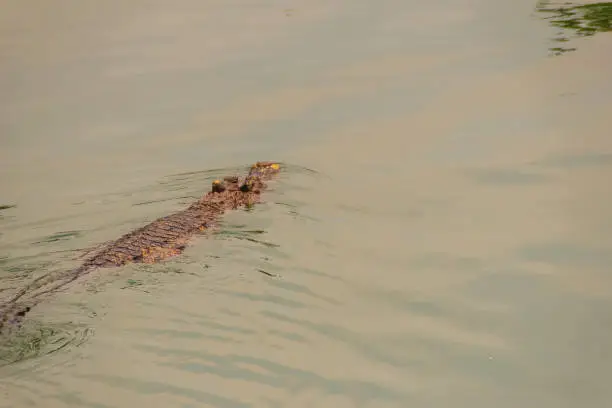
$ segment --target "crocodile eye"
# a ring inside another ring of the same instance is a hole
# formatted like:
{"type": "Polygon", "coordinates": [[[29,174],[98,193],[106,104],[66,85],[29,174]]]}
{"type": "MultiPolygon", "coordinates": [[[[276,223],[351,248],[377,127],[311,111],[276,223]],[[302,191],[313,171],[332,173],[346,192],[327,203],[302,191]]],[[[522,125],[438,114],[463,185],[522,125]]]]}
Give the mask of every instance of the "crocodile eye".
{"type": "Polygon", "coordinates": [[[226,188],[225,187],[224,183],[219,180],[215,180],[212,184],[212,192],[216,192],[219,193],[225,191],[226,188]]]}

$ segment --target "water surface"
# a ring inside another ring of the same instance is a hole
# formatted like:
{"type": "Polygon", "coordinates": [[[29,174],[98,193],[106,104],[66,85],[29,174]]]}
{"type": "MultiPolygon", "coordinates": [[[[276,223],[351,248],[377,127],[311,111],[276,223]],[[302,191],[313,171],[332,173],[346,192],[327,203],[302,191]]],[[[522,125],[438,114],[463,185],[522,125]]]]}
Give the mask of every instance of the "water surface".
{"type": "Polygon", "coordinates": [[[43,273],[73,266],[79,252],[183,207],[209,187],[210,180],[258,160],[282,160],[288,167],[256,210],[229,214],[220,234],[195,240],[183,256],[156,266],[132,266],[96,273],[32,312],[28,335],[9,358],[29,357],[42,346],[40,356],[1,366],[0,406],[89,407],[163,406],[168,407],[603,407],[609,405],[610,336],[612,332],[610,178],[612,162],[609,114],[612,110],[610,34],[575,40],[577,51],[552,58],[547,54],[556,30],[539,16],[532,1],[445,0],[441,1],[190,1],[6,1],[0,17],[0,132],[1,205],[16,205],[0,212],[0,258],[2,289],[16,287],[43,273]]]}

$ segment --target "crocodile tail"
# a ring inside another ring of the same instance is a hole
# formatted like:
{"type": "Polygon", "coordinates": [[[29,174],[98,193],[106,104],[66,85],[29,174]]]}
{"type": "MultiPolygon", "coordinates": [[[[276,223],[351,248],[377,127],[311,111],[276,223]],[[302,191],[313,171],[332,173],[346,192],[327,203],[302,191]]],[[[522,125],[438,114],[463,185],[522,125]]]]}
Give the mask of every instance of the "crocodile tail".
{"type": "Polygon", "coordinates": [[[92,266],[85,264],[73,269],[59,274],[55,273],[49,273],[37,278],[25,286],[21,289],[9,299],[2,302],[0,306],[0,334],[12,329],[18,328],[22,323],[27,313],[29,312],[48,295],[56,292],[78,278],[94,269],[92,266]]]}

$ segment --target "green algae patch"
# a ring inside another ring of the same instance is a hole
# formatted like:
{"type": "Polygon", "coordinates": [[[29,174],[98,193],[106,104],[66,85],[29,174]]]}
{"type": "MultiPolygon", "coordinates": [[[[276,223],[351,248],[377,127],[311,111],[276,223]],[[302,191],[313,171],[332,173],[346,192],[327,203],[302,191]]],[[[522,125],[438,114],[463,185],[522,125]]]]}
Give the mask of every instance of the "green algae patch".
{"type": "Polygon", "coordinates": [[[544,19],[548,20],[551,26],[561,29],[553,39],[556,44],[549,49],[553,55],[559,55],[576,50],[576,47],[570,47],[565,45],[573,38],[590,37],[598,33],[607,32],[612,31],[612,2],[603,2],[577,5],[573,3],[568,3],[558,4],[545,1],[540,1],[537,6],[537,11],[545,15],[544,19]]]}

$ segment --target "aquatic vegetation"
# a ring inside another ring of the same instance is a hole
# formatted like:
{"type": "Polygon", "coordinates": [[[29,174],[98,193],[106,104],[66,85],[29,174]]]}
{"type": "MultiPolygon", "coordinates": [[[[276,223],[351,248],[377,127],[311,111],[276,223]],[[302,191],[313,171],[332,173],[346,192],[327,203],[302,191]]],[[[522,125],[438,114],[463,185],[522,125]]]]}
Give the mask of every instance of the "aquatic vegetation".
{"type": "Polygon", "coordinates": [[[603,2],[577,5],[573,3],[565,3],[561,4],[544,1],[540,1],[537,6],[537,11],[544,14],[549,14],[545,18],[554,27],[562,29],[553,40],[560,45],[549,48],[554,55],[560,55],[564,53],[577,50],[575,47],[566,47],[560,44],[566,43],[570,41],[570,36],[577,37],[589,37],[601,32],[607,32],[612,31],[612,2],[603,2]]]}

